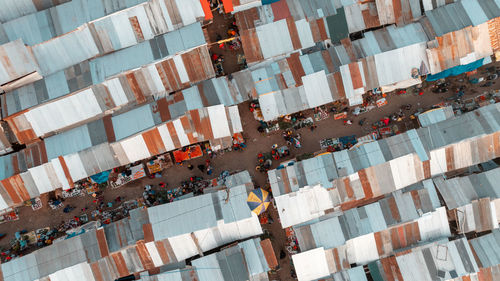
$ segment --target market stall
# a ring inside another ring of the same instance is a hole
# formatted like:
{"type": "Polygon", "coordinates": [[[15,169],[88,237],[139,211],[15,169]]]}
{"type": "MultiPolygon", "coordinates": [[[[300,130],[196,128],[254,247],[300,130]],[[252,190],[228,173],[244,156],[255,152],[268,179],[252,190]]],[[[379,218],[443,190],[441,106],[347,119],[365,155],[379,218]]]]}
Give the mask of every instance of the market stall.
{"type": "Polygon", "coordinates": [[[131,167],[122,172],[117,175],[116,180],[112,181],[112,179],[109,183],[109,184],[112,188],[116,188],[126,184],[132,181],[142,178],[146,176],[145,170],[143,165],[141,162],[141,164],[134,166],[131,167]]]}
{"type": "Polygon", "coordinates": [[[196,144],[197,145],[192,145],[184,148],[173,151],[173,153],[174,159],[176,163],[181,163],[188,160],[197,158],[203,156],[203,152],[200,145],[196,144]]]}
{"type": "Polygon", "coordinates": [[[158,156],[156,159],[153,159],[146,162],[146,165],[149,175],[154,175],[152,174],[158,173],[172,166],[173,162],[171,157],[169,153],[158,156]]]}

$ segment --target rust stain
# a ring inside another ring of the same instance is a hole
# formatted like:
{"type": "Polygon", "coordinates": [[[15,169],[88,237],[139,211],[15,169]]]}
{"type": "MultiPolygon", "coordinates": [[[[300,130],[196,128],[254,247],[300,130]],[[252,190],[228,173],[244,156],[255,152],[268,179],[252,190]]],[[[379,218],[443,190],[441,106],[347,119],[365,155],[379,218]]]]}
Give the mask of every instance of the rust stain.
{"type": "Polygon", "coordinates": [[[362,187],[364,192],[365,198],[372,198],[374,195],[372,191],[370,183],[368,179],[367,174],[365,169],[361,169],[363,170],[358,171],[358,173],[362,187]]]}
{"type": "Polygon", "coordinates": [[[96,280],[97,281],[105,281],[99,266],[98,262],[95,262],[90,265],[93,273],[93,275],[96,280]]]}
{"type": "Polygon", "coordinates": [[[356,89],[363,88],[363,83],[362,78],[359,67],[358,62],[353,62],[355,63],[351,63],[348,65],[352,82],[353,86],[353,89],[356,89]]]}
{"type": "Polygon", "coordinates": [[[169,132],[171,138],[175,147],[177,148],[181,147],[181,144],[179,139],[175,128],[172,122],[167,122],[169,123],[166,123],[167,128],[169,132]]]}
{"type": "Polygon", "coordinates": [[[343,181],[346,193],[348,198],[352,199],[354,195],[354,192],[350,184],[349,178],[344,178],[343,181]]]}
{"type": "Polygon", "coordinates": [[[428,179],[431,178],[430,161],[431,160],[427,160],[422,162],[423,166],[424,175],[424,179],[428,179]]]}
{"type": "Polygon", "coordinates": [[[61,156],[59,156],[58,159],[60,163],[64,173],[65,177],[67,180],[70,187],[74,187],[74,183],[73,181],[70,173],[64,158],[61,156]]]}
{"type": "Polygon", "coordinates": [[[144,241],[138,241],[136,244],[136,249],[140,260],[142,265],[143,265],[143,268],[147,270],[152,269],[155,267],[152,259],[144,243],[144,241]]]}
{"type": "Polygon", "coordinates": [[[14,204],[18,204],[23,202],[22,198],[18,195],[15,189],[12,185],[9,180],[10,178],[2,180],[0,182],[3,186],[5,190],[8,194],[10,198],[13,202],[14,204]]]}
{"type": "Polygon", "coordinates": [[[303,85],[302,84],[302,77],[305,76],[305,72],[302,66],[299,53],[295,52],[297,53],[293,53],[288,57],[286,59],[291,72],[297,86],[303,85]]]}
{"type": "Polygon", "coordinates": [[[140,42],[144,41],[144,36],[139,23],[138,20],[137,16],[132,16],[134,17],[129,17],[129,20],[132,27],[134,31],[134,33],[138,41],[140,42]]]}
{"type": "Polygon", "coordinates": [[[323,41],[329,39],[329,36],[327,34],[325,24],[323,19],[318,19],[316,21],[318,28],[320,36],[321,41],[323,41]]]}
{"type": "Polygon", "coordinates": [[[447,171],[452,171],[455,169],[454,156],[454,151],[453,146],[448,146],[450,147],[446,147],[445,150],[446,159],[447,171]]]}
{"type": "Polygon", "coordinates": [[[301,49],[302,47],[298,33],[295,23],[293,19],[294,18],[287,18],[286,21],[288,27],[289,33],[289,35],[291,39],[293,48],[296,50],[301,49]]]}
{"type": "Polygon", "coordinates": [[[105,129],[106,134],[108,142],[110,142],[111,143],[116,141],[116,138],[112,121],[112,117],[111,115],[107,115],[102,118],[105,129]]]}
{"type": "Polygon", "coordinates": [[[394,197],[389,197],[387,201],[389,205],[389,206],[393,219],[400,223],[401,219],[398,208],[397,207],[396,201],[395,201],[394,197]]]}
{"type": "Polygon", "coordinates": [[[101,257],[105,257],[109,255],[109,252],[107,242],[104,231],[104,229],[98,229],[96,232],[96,236],[100,252],[101,256],[101,257]]]}
{"type": "Polygon", "coordinates": [[[272,246],[271,242],[269,239],[265,239],[265,240],[260,241],[260,244],[264,254],[264,256],[267,262],[269,267],[272,269],[276,268],[278,265],[277,259],[275,255],[274,250],[272,246]]]}
{"type": "Polygon", "coordinates": [[[161,259],[164,265],[170,263],[170,260],[165,246],[163,242],[161,241],[156,241],[155,244],[156,247],[161,259]]]}
{"type": "Polygon", "coordinates": [[[146,99],[135,76],[135,73],[130,73],[125,75],[134,95],[136,99],[137,103],[139,103],[140,104],[145,102],[147,100],[146,99]]]}
{"type": "Polygon", "coordinates": [[[342,269],[342,264],[341,264],[339,255],[338,250],[339,249],[335,248],[333,250],[333,254],[335,262],[335,264],[337,272],[341,271],[342,269]]]}
{"type": "Polygon", "coordinates": [[[375,240],[377,249],[379,256],[383,255],[384,254],[383,247],[383,243],[381,235],[381,232],[378,232],[374,233],[374,235],[375,240]]]}
{"type": "Polygon", "coordinates": [[[248,63],[258,62],[262,60],[263,60],[263,55],[261,49],[259,40],[257,36],[256,30],[254,28],[252,29],[244,30],[240,31],[240,37],[242,42],[242,46],[248,63]]]}
{"type": "Polygon", "coordinates": [[[115,264],[118,271],[119,276],[122,277],[129,275],[130,273],[126,265],[125,259],[124,258],[120,251],[111,255],[112,258],[115,264]]]}
{"type": "Polygon", "coordinates": [[[159,132],[157,128],[153,129],[148,131],[142,134],[144,140],[149,151],[151,155],[155,155],[160,154],[167,151],[164,145],[159,132]]]}
{"type": "Polygon", "coordinates": [[[152,226],[151,223],[146,223],[148,224],[143,224],[142,227],[144,235],[144,238],[145,242],[150,242],[154,241],[154,235],[152,230],[152,226]]]}

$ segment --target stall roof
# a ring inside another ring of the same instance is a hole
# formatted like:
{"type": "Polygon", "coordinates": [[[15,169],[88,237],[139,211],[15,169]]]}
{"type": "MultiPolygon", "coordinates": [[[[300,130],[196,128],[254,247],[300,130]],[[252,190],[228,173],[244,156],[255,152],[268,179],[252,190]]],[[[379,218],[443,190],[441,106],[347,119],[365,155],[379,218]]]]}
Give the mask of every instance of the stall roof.
{"type": "Polygon", "coordinates": [[[456,31],[472,25],[473,26],[479,25],[489,20],[500,16],[500,2],[493,0],[468,0],[466,1],[458,1],[454,3],[442,6],[430,11],[426,11],[424,21],[428,21],[436,36],[441,36],[447,33],[456,31]]]}
{"type": "Polygon", "coordinates": [[[1,60],[0,67],[0,85],[2,85],[12,81],[18,79],[35,72],[40,72],[36,61],[32,54],[24,44],[24,42],[20,39],[16,40],[2,45],[0,45],[1,60]]]}
{"type": "Polygon", "coordinates": [[[474,251],[477,257],[477,262],[480,264],[481,268],[485,268],[494,266],[500,264],[500,255],[497,250],[500,246],[500,230],[497,229],[492,231],[492,233],[476,238],[469,240],[470,245],[474,251]]]}
{"type": "Polygon", "coordinates": [[[440,37],[438,37],[428,43],[427,55],[429,59],[429,69],[430,73],[435,74],[450,68],[471,63],[483,58],[491,56],[493,53],[489,27],[487,21],[476,26],[471,26],[455,31],[446,34],[440,37]],[[456,52],[452,51],[454,50],[459,50],[456,52]]]}
{"type": "Polygon", "coordinates": [[[66,268],[70,268],[77,265],[88,261],[93,262],[102,257],[101,256],[98,243],[98,238],[95,230],[91,230],[70,239],[60,241],[44,248],[38,250],[32,253],[3,264],[1,266],[3,277],[5,281],[24,280],[36,280],[43,277],[51,275],[57,272],[66,268]]]}
{"type": "Polygon", "coordinates": [[[434,183],[439,191],[449,209],[453,209],[464,206],[475,200],[488,197],[493,200],[494,199],[500,198],[500,188],[497,183],[500,181],[500,168],[496,168],[485,172],[462,177],[457,177],[449,179],[445,179],[442,177],[433,178],[434,183]]]}
{"type": "Polygon", "coordinates": [[[293,263],[299,280],[315,280],[323,278],[329,276],[329,270],[327,262],[326,264],[325,252],[323,248],[318,248],[300,253],[292,256],[293,263]]]}
{"type": "Polygon", "coordinates": [[[27,15],[35,13],[38,11],[42,11],[50,8],[54,6],[59,5],[70,1],[72,0],[61,0],[53,2],[51,1],[40,2],[32,0],[8,0],[3,3],[2,9],[3,8],[0,12],[0,22],[3,23],[27,15]]]}
{"type": "Polygon", "coordinates": [[[140,67],[159,59],[163,59],[174,56],[180,52],[206,44],[201,27],[199,23],[194,23],[189,25],[125,49],[94,59],[90,57],[81,62],[64,65],[60,70],[45,76],[42,80],[26,85],[6,94],[2,96],[3,116],[7,116],[65,95],[102,82],[110,76],[114,75],[120,72],[140,67]]]}
{"type": "MultiPolygon", "coordinates": [[[[371,233],[381,231],[395,225],[412,221],[427,213],[435,211],[430,198],[431,193],[423,188],[404,193],[400,190],[396,191],[377,202],[361,207],[350,209],[345,211],[339,215],[331,216],[325,216],[308,224],[294,227],[295,232],[302,250],[306,250],[321,247],[327,249],[343,245],[346,241],[371,233]]],[[[288,209],[284,211],[279,211],[280,218],[283,222],[288,221],[288,209]]],[[[314,206],[314,202],[308,202],[309,204],[304,206],[303,209],[306,213],[309,206],[314,206]]],[[[318,211],[325,211],[319,203],[318,211]]],[[[298,224],[307,222],[295,220],[298,224]]],[[[289,224],[283,224],[285,228],[289,224]]],[[[318,201],[314,199],[312,201],[318,201]]]]}
{"type": "Polygon", "coordinates": [[[260,239],[255,238],[241,242],[234,246],[224,249],[219,252],[193,260],[191,265],[197,270],[198,276],[200,281],[249,280],[268,280],[266,272],[270,269],[264,257],[264,253],[261,246],[260,239]]]}
{"type": "Polygon", "coordinates": [[[90,60],[90,70],[94,83],[100,83],[112,76],[124,71],[140,67],[144,65],[149,64],[157,60],[170,56],[182,51],[187,50],[202,45],[206,43],[201,27],[200,23],[193,24],[152,39],[107,55],[90,60]]]}
{"type": "MultiPolygon", "coordinates": [[[[214,72],[210,59],[207,46],[203,46],[175,55],[151,65],[147,65],[129,72],[110,78],[102,83],[24,111],[20,114],[5,118],[12,128],[22,128],[23,131],[13,131],[21,143],[29,142],[34,138],[46,135],[57,130],[62,130],[80,123],[87,122],[106,113],[110,113],[128,105],[140,104],[152,100],[152,96],[161,95],[181,88],[214,76],[214,72]],[[187,76],[185,81],[181,81],[178,75],[169,75],[163,80],[164,73],[183,69],[187,76]],[[149,77],[146,81],[144,77],[149,77]]],[[[167,114],[168,108],[160,108],[165,113],[162,122],[166,121],[172,117],[167,114]]],[[[220,95],[231,95],[227,91],[220,95]]],[[[157,110],[151,108],[152,112],[157,110]]]]}
{"type": "MultiPolygon", "coordinates": [[[[422,139],[420,145],[425,155],[429,155],[427,161],[418,156],[419,152],[412,149],[407,150],[392,138],[384,139],[389,142],[389,147],[398,147],[404,150],[394,150],[389,158],[385,158],[385,162],[357,170],[339,170],[339,178],[335,177],[328,186],[316,188],[325,190],[328,194],[321,195],[321,200],[315,197],[309,197],[312,201],[316,200],[316,205],[323,207],[314,209],[314,214],[338,206],[344,210],[363,205],[380,196],[412,185],[418,182],[446,172],[468,167],[498,157],[498,152],[492,150],[486,153],[482,147],[494,145],[498,140],[498,131],[488,128],[478,134],[470,134],[466,137],[454,139],[439,147],[432,146],[431,150],[422,139]]],[[[274,193],[279,211],[282,207],[290,208],[286,193],[308,185],[305,181],[301,181],[293,174],[276,174],[276,171],[269,171],[269,177],[271,186],[274,193]]],[[[472,112],[457,118],[462,120],[461,126],[469,128],[468,118],[474,116],[482,118],[481,113],[479,116],[472,112]]],[[[498,113],[496,104],[482,108],[487,112],[493,113],[492,118],[498,113]]],[[[297,210],[295,216],[300,220],[304,216],[309,216],[310,212],[297,210]]],[[[438,132],[426,131],[425,133],[438,134],[438,132]]],[[[405,134],[400,134],[397,138],[401,138],[405,134]]],[[[333,156],[336,162],[338,160],[337,156],[333,156]]],[[[356,162],[354,157],[350,163],[356,162]]],[[[440,122],[445,123],[451,120],[440,122]]],[[[283,224],[285,219],[281,219],[283,224]]]]}
{"type": "Polygon", "coordinates": [[[60,156],[72,154],[102,143],[107,142],[106,133],[103,121],[102,120],[98,120],[81,126],[47,138],[44,141],[48,160],[56,158],[60,156]]]}
{"type": "Polygon", "coordinates": [[[160,240],[217,226],[218,221],[222,220],[225,224],[251,217],[251,212],[246,203],[246,199],[248,195],[245,185],[241,185],[236,187],[231,188],[227,191],[219,191],[215,193],[198,196],[154,207],[148,209],[149,216],[151,223],[155,239],[160,240]],[[225,201],[229,195],[228,202],[225,201]]]}
{"type": "Polygon", "coordinates": [[[158,35],[201,20],[205,17],[201,4],[199,0],[156,0],[152,1],[136,0],[119,1],[115,0],[106,0],[91,2],[84,0],[73,0],[33,14],[28,15],[3,23],[2,30],[4,35],[0,39],[4,42],[21,38],[29,45],[35,45],[72,31],[89,22],[98,22],[95,26],[97,37],[102,37],[104,50],[119,47],[118,40],[123,43],[127,33],[132,36],[127,37],[134,42],[142,36],[148,37],[148,30],[152,31],[158,35]],[[128,19],[133,18],[137,24],[134,28],[139,27],[140,35],[136,39],[131,28],[133,22],[128,19]],[[106,36],[111,31],[114,35],[106,36]]]}
{"type": "Polygon", "coordinates": [[[432,124],[438,123],[445,120],[455,117],[453,109],[451,106],[446,106],[448,107],[443,107],[435,109],[430,110],[418,115],[418,119],[421,126],[423,127],[427,127],[432,124]]]}

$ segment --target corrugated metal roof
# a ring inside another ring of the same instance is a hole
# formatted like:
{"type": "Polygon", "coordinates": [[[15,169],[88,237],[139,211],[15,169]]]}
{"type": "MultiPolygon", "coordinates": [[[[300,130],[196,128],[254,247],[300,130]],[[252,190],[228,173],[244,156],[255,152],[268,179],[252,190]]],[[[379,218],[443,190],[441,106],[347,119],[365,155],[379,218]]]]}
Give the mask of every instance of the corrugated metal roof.
{"type": "Polygon", "coordinates": [[[251,217],[251,212],[246,203],[246,199],[248,195],[244,185],[231,188],[227,191],[218,191],[217,193],[202,195],[154,207],[148,209],[149,216],[152,226],[155,239],[164,239],[175,236],[193,232],[213,227],[217,225],[217,221],[222,220],[226,223],[230,223],[251,217]],[[228,201],[226,201],[229,195],[228,201]]]}
{"type": "Polygon", "coordinates": [[[71,31],[85,23],[133,6],[146,1],[147,0],[129,0],[125,1],[109,0],[96,1],[78,0],[70,1],[58,1],[60,5],[15,19],[4,23],[2,27],[7,36],[1,39],[6,42],[19,38],[23,39],[28,45],[34,45],[71,31]],[[67,2],[62,4],[60,2],[67,2]]]}
{"type": "MultiPolygon", "coordinates": [[[[301,225],[294,227],[295,232],[300,244],[301,250],[307,250],[319,247],[327,249],[337,247],[343,245],[348,240],[368,234],[384,230],[391,226],[412,221],[421,217],[423,214],[435,211],[432,205],[427,189],[420,189],[407,192],[396,191],[377,202],[361,207],[348,210],[339,215],[329,218],[329,216],[321,217],[319,222],[313,222],[307,225],[301,225]]],[[[280,212],[280,217],[284,221],[284,216],[288,216],[286,212],[280,212]]]]}
{"type": "Polygon", "coordinates": [[[500,4],[494,0],[472,0],[468,1],[461,1],[443,6],[426,12],[425,14],[437,36],[441,36],[447,33],[459,30],[471,25],[476,26],[485,22],[490,19],[500,16],[500,4]]]}
{"type": "Polygon", "coordinates": [[[500,254],[498,250],[500,246],[500,230],[492,230],[492,233],[473,239],[469,240],[470,245],[474,251],[478,259],[477,263],[480,263],[481,267],[484,268],[494,266],[500,264],[500,254]]]}
{"type": "MultiPolygon", "coordinates": [[[[117,141],[142,131],[150,128],[156,125],[155,122],[152,109],[149,105],[143,105],[121,114],[112,117],[113,130],[117,141]]],[[[161,121],[157,123],[161,123],[161,121]]]]}
{"type": "MultiPolygon", "coordinates": [[[[354,170],[339,170],[340,178],[334,176],[326,187],[315,187],[320,189],[334,187],[325,192],[331,194],[315,195],[316,203],[310,203],[324,206],[319,210],[325,210],[338,206],[345,210],[358,206],[369,200],[377,197],[414,184],[418,182],[436,175],[481,163],[497,156],[496,152],[485,153],[476,153],[486,145],[490,145],[495,141],[493,133],[497,131],[498,125],[495,116],[499,114],[499,106],[494,104],[482,108],[476,113],[472,112],[439,123],[440,129],[430,127],[418,129],[417,134],[412,137],[406,133],[382,140],[377,142],[386,162],[373,166],[362,168],[360,159],[357,155],[348,161],[343,158],[344,163],[352,163],[349,169],[354,170]],[[460,128],[466,128],[473,131],[465,132],[460,131],[458,136],[450,137],[436,145],[437,141],[431,142],[429,138],[440,138],[440,135],[454,134],[454,130],[460,128]],[[419,154],[427,155],[429,161],[420,159],[419,154]]],[[[316,209],[312,214],[308,211],[294,210],[293,204],[309,206],[307,202],[297,204],[298,197],[293,199],[285,194],[295,191],[299,188],[309,185],[302,177],[304,173],[299,171],[305,160],[283,169],[268,171],[269,179],[279,209],[288,209],[287,219],[281,218],[282,224],[288,225],[294,221],[300,220],[307,221],[318,217],[316,209]]],[[[429,202],[429,208],[436,205],[435,198],[429,202]]],[[[335,161],[339,160],[338,155],[334,155],[335,161]]]]}
{"type": "Polygon", "coordinates": [[[179,29],[158,37],[118,51],[105,56],[99,57],[90,61],[90,66],[93,83],[100,83],[109,77],[124,71],[140,67],[144,65],[168,56],[173,55],[181,51],[196,47],[206,43],[201,27],[200,23],[196,23],[179,29]]]}
{"type": "Polygon", "coordinates": [[[98,247],[95,231],[91,230],[70,239],[60,241],[54,244],[38,250],[30,254],[16,259],[11,262],[2,264],[2,270],[4,281],[25,280],[35,280],[42,277],[48,276],[58,271],[87,261],[87,254],[90,253],[98,247]]]}
{"type": "MultiPolygon", "coordinates": [[[[256,239],[247,240],[229,248],[225,248],[219,252],[193,260],[191,265],[196,269],[200,281],[239,280],[264,280],[262,279],[254,279],[259,275],[263,274],[267,275],[269,268],[265,259],[262,259],[264,255],[260,246],[260,239],[254,238],[256,239]]],[[[263,279],[267,281],[267,276],[263,279]]]]}
{"type": "Polygon", "coordinates": [[[500,180],[500,168],[496,168],[482,173],[469,175],[464,177],[457,177],[449,179],[445,179],[441,177],[435,178],[433,180],[441,195],[446,203],[447,207],[451,210],[469,204],[473,200],[489,197],[493,200],[500,197],[500,189],[497,184],[500,180]]]}
{"type": "MultiPolygon", "coordinates": [[[[25,143],[39,136],[44,136],[56,130],[60,130],[82,122],[86,122],[106,112],[110,113],[123,107],[136,103],[143,103],[151,100],[153,96],[163,94],[214,76],[214,70],[212,66],[206,45],[174,56],[152,65],[148,65],[128,73],[123,73],[116,77],[107,80],[101,84],[95,85],[82,91],[63,97],[28,110],[18,115],[5,119],[12,124],[17,124],[13,128],[23,128],[23,132],[28,130],[31,134],[26,134],[21,131],[14,131],[20,142],[25,143]],[[165,74],[177,69],[179,67],[185,68],[188,74],[188,81],[180,82],[178,76],[165,74]],[[175,63],[177,57],[181,62],[176,68],[175,63]],[[150,79],[145,82],[144,78],[145,74],[150,79]],[[165,80],[160,78],[166,75],[165,80]]],[[[181,107],[176,116],[169,113],[169,108],[161,105],[159,100],[157,103],[150,103],[151,112],[161,112],[153,114],[154,124],[158,124],[185,113],[186,109],[181,107]]],[[[227,100],[240,99],[236,89],[228,84],[227,89],[216,92],[227,100]]],[[[219,80],[219,85],[225,85],[219,80]]]]}
{"type": "Polygon", "coordinates": [[[89,26],[84,26],[64,35],[45,42],[31,47],[33,54],[39,65],[42,75],[48,75],[91,58],[99,54],[99,51],[88,27],[89,26]]]}
{"type": "Polygon", "coordinates": [[[32,54],[26,47],[21,39],[19,39],[0,46],[0,51],[2,60],[0,64],[0,85],[7,83],[20,78],[31,73],[35,72],[39,72],[38,66],[32,54]]]}
{"type": "Polygon", "coordinates": [[[453,109],[451,106],[449,106],[445,107],[431,110],[423,113],[418,116],[419,121],[421,126],[424,127],[452,118],[454,115],[453,109]]]}
{"type": "Polygon", "coordinates": [[[54,6],[59,5],[70,1],[72,0],[47,1],[20,0],[6,0],[3,4],[3,8],[0,12],[0,22],[2,23],[27,15],[50,8],[54,6]]]}

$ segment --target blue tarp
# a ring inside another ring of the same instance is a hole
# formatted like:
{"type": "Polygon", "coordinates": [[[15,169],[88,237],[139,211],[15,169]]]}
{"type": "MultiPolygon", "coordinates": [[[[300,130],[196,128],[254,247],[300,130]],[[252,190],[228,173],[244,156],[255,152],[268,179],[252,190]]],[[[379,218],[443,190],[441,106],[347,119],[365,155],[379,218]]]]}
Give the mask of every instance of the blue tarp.
{"type": "MultiPolygon", "coordinates": [[[[262,0],[262,4],[264,5],[268,4],[272,4],[272,3],[280,1],[281,0],[262,0]]],[[[286,0],[282,0],[284,1],[286,0]]]]}
{"type": "Polygon", "coordinates": [[[357,143],[357,140],[355,135],[350,135],[352,136],[344,136],[339,138],[339,142],[346,146],[349,144],[353,145],[357,143]]]}
{"type": "Polygon", "coordinates": [[[108,181],[109,175],[111,171],[112,170],[107,170],[109,171],[104,171],[98,174],[91,176],[91,179],[95,182],[99,184],[104,183],[108,181]]]}
{"type": "Polygon", "coordinates": [[[478,60],[469,64],[464,65],[460,65],[446,70],[436,74],[432,75],[428,75],[426,80],[429,81],[434,81],[451,76],[455,76],[466,72],[472,71],[482,66],[484,58],[479,60],[478,60]]]}

